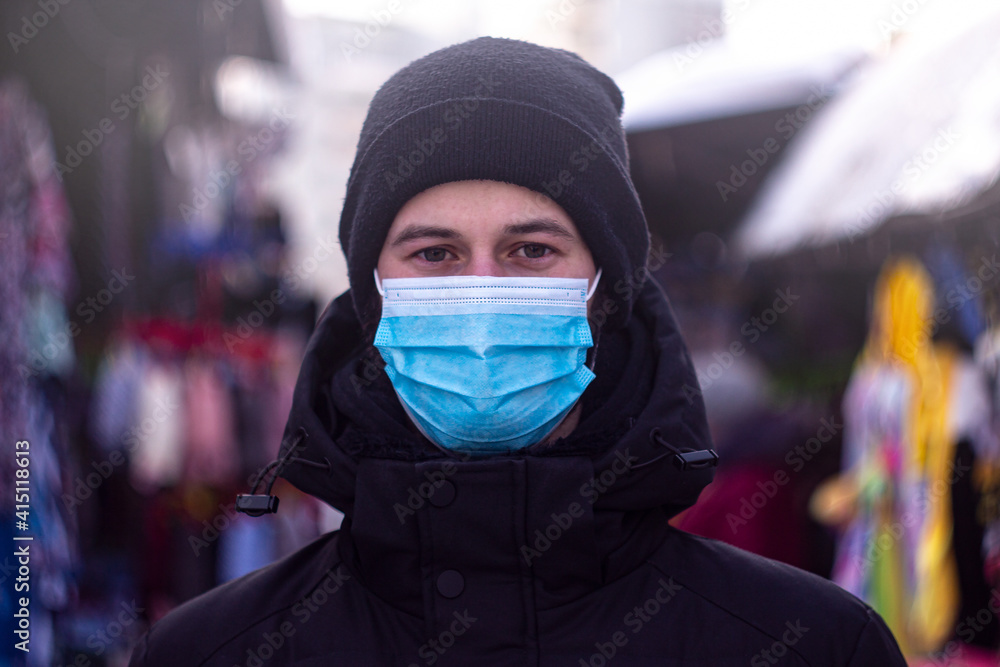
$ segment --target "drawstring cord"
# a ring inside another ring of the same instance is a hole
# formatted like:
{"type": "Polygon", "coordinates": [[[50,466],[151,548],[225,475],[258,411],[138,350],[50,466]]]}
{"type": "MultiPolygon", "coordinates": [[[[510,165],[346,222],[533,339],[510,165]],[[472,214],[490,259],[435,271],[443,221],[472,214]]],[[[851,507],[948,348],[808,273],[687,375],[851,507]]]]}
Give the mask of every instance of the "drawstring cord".
{"type": "Polygon", "coordinates": [[[268,464],[257,476],[252,488],[250,494],[238,494],[236,500],[236,510],[252,517],[259,517],[269,513],[277,513],[279,498],[270,494],[274,484],[289,463],[295,463],[328,470],[333,467],[325,456],[322,463],[291,455],[302,446],[308,435],[304,428],[300,427],[295,440],[285,452],[277,459],[268,464]],[[257,490],[269,472],[273,472],[265,490],[264,494],[258,494],[257,490]]]}
{"type": "Polygon", "coordinates": [[[651,442],[667,449],[665,453],[651,460],[632,467],[637,468],[650,464],[667,456],[673,456],[673,463],[678,469],[685,471],[690,469],[694,470],[718,466],[719,457],[713,449],[695,450],[687,447],[681,448],[676,447],[668,442],[663,438],[659,427],[654,427],[648,435],[651,442]]]}

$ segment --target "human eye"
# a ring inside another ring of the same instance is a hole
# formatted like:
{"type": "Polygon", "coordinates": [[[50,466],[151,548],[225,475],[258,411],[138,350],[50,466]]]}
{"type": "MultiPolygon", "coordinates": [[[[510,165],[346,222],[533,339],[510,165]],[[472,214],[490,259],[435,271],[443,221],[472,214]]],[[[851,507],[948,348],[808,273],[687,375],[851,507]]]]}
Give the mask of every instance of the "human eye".
{"type": "Polygon", "coordinates": [[[519,247],[515,252],[528,259],[538,259],[546,256],[554,252],[551,248],[545,245],[533,243],[529,243],[519,247]]]}
{"type": "Polygon", "coordinates": [[[426,248],[414,253],[414,256],[427,262],[434,263],[442,262],[447,258],[449,253],[445,248],[437,247],[432,247],[430,248],[426,248]]]}

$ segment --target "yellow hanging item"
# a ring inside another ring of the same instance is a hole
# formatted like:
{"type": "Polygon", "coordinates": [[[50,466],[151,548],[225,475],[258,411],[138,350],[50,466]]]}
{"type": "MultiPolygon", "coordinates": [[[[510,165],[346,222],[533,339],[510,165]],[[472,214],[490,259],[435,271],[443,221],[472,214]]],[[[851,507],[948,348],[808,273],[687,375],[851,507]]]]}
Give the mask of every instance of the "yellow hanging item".
{"type": "Polygon", "coordinates": [[[932,282],[920,263],[909,257],[889,261],[877,281],[871,329],[864,351],[860,355],[845,400],[845,470],[836,486],[854,488],[853,492],[822,489],[814,499],[815,514],[850,518],[838,554],[833,578],[871,604],[883,616],[906,654],[921,654],[940,648],[953,630],[959,602],[957,571],[952,546],[951,494],[954,442],[948,419],[951,395],[952,353],[932,346],[934,296],[932,282]],[[854,512],[822,506],[836,498],[853,498],[854,512]]]}

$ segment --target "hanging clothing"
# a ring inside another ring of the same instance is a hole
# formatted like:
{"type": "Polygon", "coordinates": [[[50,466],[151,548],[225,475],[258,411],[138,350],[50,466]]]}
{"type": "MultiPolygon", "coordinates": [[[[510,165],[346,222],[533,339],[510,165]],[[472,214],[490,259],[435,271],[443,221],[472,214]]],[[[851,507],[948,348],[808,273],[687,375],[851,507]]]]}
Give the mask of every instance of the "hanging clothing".
{"type": "MultiPolygon", "coordinates": [[[[0,647],[0,663],[7,665],[48,665],[54,661],[53,612],[64,611],[76,594],[74,577],[79,561],[74,521],[65,514],[63,479],[72,479],[61,470],[69,456],[65,434],[64,379],[74,364],[74,342],[64,306],[75,276],[67,243],[71,219],[62,186],[56,174],[51,134],[43,109],[30,97],[27,85],[15,78],[0,79],[0,304],[0,439],[7,454],[0,461],[0,529],[7,544],[19,544],[8,531],[31,537],[31,652],[18,651],[13,640],[0,647]],[[15,500],[15,442],[27,441],[30,460],[28,531],[14,530],[16,505],[15,500]]],[[[4,563],[8,589],[0,599],[0,613],[12,619],[18,597],[12,592],[16,561],[13,556],[4,563]]]]}
{"type": "Polygon", "coordinates": [[[214,362],[197,357],[187,359],[183,366],[184,388],[185,459],[183,466],[183,477],[185,481],[223,486],[231,483],[236,477],[239,467],[239,460],[234,436],[236,423],[230,392],[219,373],[214,362]]]}
{"type": "Polygon", "coordinates": [[[149,365],[137,399],[137,422],[128,445],[132,448],[130,478],[134,486],[141,491],[151,492],[158,488],[172,486],[181,479],[185,451],[184,446],[184,386],[182,373],[172,362],[152,361],[149,365]]]}
{"type": "Polygon", "coordinates": [[[89,430],[91,436],[104,453],[125,449],[136,425],[138,411],[137,398],[148,367],[148,353],[141,345],[123,336],[120,341],[106,351],[97,370],[90,409],[89,430]]]}
{"type": "Polygon", "coordinates": [[[975,363],[987,379],[987,397],[988,407],[983,414],[989,425],[979,443],[976,453],[978,460],[976,479],[981,498],[976,514],[979,521],[984,527],[984,537],[982,551],[987,579],[993,582],[1000,581],[1000,327],[995,326],[981,333],[975,344],[975,363]]]}

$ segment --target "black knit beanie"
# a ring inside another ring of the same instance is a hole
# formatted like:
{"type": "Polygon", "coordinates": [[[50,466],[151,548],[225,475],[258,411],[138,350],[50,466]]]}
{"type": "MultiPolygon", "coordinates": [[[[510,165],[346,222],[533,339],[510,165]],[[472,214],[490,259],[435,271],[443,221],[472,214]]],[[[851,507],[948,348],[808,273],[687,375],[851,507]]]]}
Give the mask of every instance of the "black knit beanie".
{"type": "Polygon", "coordinates": [[[346,256],[355,308],[363,323],[377,316],[379,302],[372,274],[394,217],[409,199],[435,185],[462,180],[493,180],[519,185],[548,196],[567,212],[584,238],[598,267],[602,268],[602,302],[592,306],[607,330],[624,325],[643,281],[649,244],[647,224],[629,174],[628,154],[620,119],[623,97],[614,82],[573,53],[520,41],[483,37],[443,49],[416,60],[392,76],[376,93],[365,121],[347,187],[339,235],[346,256]]]}

